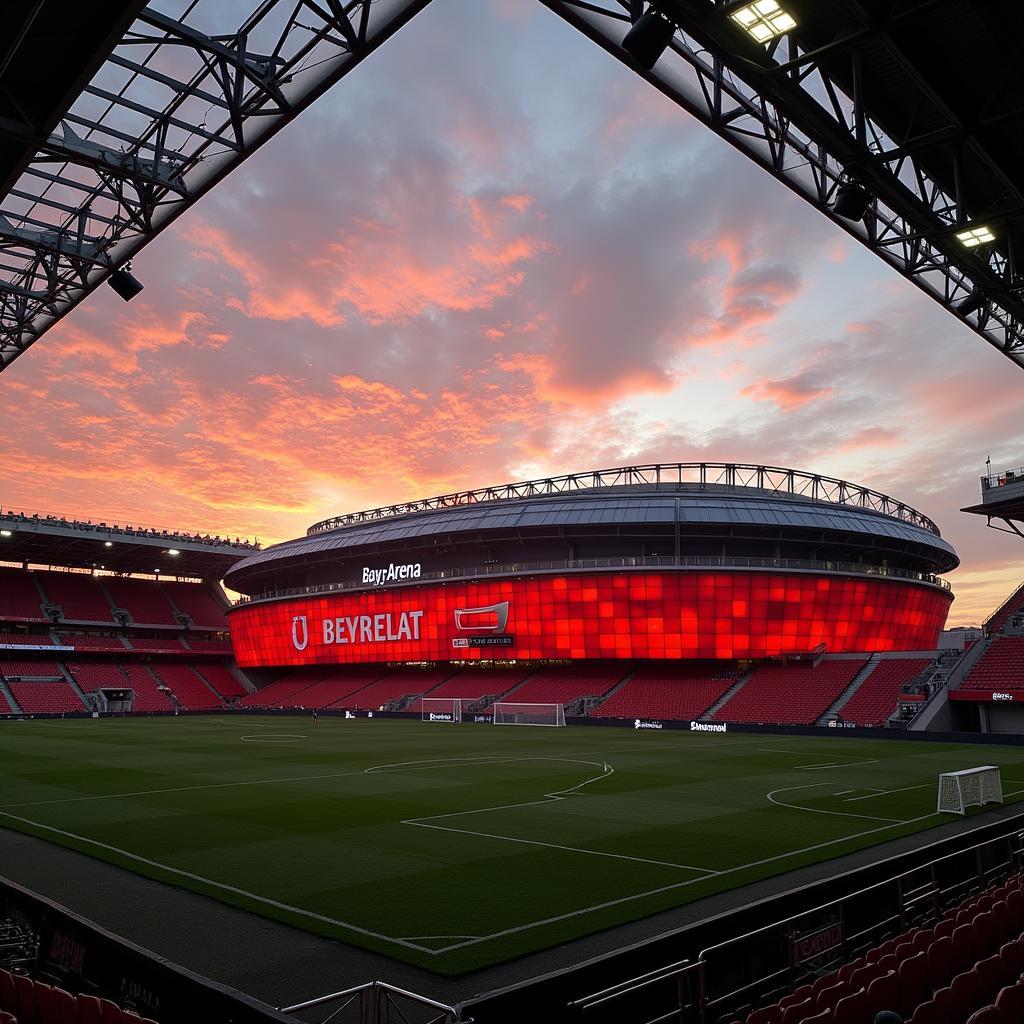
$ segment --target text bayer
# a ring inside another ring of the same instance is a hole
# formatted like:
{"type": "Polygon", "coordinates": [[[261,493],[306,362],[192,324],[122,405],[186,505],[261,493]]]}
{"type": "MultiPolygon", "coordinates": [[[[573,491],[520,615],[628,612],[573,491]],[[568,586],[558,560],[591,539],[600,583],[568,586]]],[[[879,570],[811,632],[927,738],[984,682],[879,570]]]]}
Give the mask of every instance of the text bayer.
{"type": "Polygon", "coordinates": [[[420,640],[420,621],[424,613],[420,610],[400,613],[397,617],[391,613],[381,613],[373,615],[360,615],[332,618],[326,618],[322,621],[323,641],[324,645],[339,644],[370,643],[405,640],[420,640]]]}

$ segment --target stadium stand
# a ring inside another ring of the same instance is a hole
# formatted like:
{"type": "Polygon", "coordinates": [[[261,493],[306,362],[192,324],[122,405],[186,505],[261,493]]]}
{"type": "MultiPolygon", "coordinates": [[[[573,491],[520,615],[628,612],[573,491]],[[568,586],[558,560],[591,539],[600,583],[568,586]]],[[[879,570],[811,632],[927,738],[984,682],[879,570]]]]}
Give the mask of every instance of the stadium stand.
{"type": "Polygon", "coordinates": [[[989,689],[993,690],[1024,689],[1024,637],[998,637],[993,640],[961,684],[961,689],[989,689]]]}
{"type": "Polygon", "coordinates": [[[43,599],[35,584],[33,576],[21,570],[3,567],[0,571],[0,620],[12,622],[43,622],[47,621],[42,612],[43,599]]]}
{"type": "Polygon", "coordinates": [[[931,663],[931,659],[903,659],[887,658],[880,661],[839,711],[839,718],[863,726],[883,726],[896,707],[901,687],[915,678],[931,663]]]}
{"type": "Polygon", "coordinates": [[[174,663],[158,663],[151,667],[160,680],[171,690],[181,707],[188,710],[203,710],[223,707],[223,702],[190,666],[174,663]]]}
{"type": "Polygon", "coordinates": [[[126,663],[120,666],[127,679],[127,685],[134,690],[134,699],[132,707],[133,711],[166,711],[174,706],[165,693],[159,689],[157,681],[147,670],[144,666],[133,663],[126,663]]]}
{"type": "Polygon", "coordinates": [[[144,638],[128,637],[128,644],[132,650],[160,653],[182,654],[189,651],[178,637],[170,637],[152,639],[144,638]]]}
{"type": "Polygon", "coordinates": [[[0,644],[14,644],[34,646],[52,646],[53,642],[51,638],[48,634],[36,634],[36,635],[21,633],[0,633],[0,644]]]}
{"type": "Polygon", "coordinates": [[[223,609],[206,586],[200,584],[166,581],[159,585],[178,610],[189,617],[192,628],[224,631],[228,630],[228,623],[223,609]]]}
{"type": "Polygon", "coordinates": [[[642,665],[630,679],[592,712],[590,717],[610,717],[674,719],[695,719],[708,710],[736,681],[737,669],[712,666],[690,666],[666,663],[642,665]]]}
{"type": "Polygon", "coordinates": [[[119,636],[77,635],[73,635],[62,632],[58,634],[58,639],[63,646],[73,646],[76,650],[83,649],[92,651],[122,654],[128,649],[125,644],[119,636]]]}
{"type": "Polygon", "coordinates": [[[387,671],[385,666],[371,666],[364,669],[357,668],[330,670],[322,669],[316,682],[302,691],[299,703],[302,707],[322,709],[335,704],[381,678],[387,671]]]}
{"type": "Polygon", "coordinates": [[[306,690],[326,674],[326,668],[313,668],[296,671],[283,678],[272,682],[238,701],[237,707],[266,707],[283,708],[303,706],[298,698],[302,691],[306,690]]]}
{"type": "Polygon", "coordinates": [[[1018,1024],[1024,1017],[1024,894],[1020,873],[1000,885],[994,885],[948,910],[936,924],[915,927],[883,942],[857,959],[802,986],[772,1005],[763,1006],[747,1015],[745,1024],[790,1024],[796,1022],[839,1024],[867,1024],[882,1010],[894,1011],[911,1024],[1018,1024]]]}
{"type": "Polygon", "coordinates": [[[28,714],[45,713],[80,712],[86,710],[79,697],[65,680],[58,682],[9,682],[8,684],[23,712],[28,714]]]}
{"type": "Polygon", "coordinates": [[[217,663],[201,663],[194,666],[195,670],[225,699],[247,695],[249,691],[245,689],[225,665],[217,663]]]}
{"type": "Polygon", "coordinates": [[[606,664],[549,666],[540,669],[528,677],[523,684],[506,695],[505,700],[530,703],[560,703],[564,705],[587,696],[603,696],[632,670],[632,664],[606,664]]]}
{"type": "Polygon", "coordinates": [[[417,712],[422,711],[422,702],[424,698],[445,698],[477,701],[486,696],[492,695],[498,697],[523,681],[529,673],[528,669],[522,668],[500,669],[488,669],[466,668],[420,696],[403,710],[417,712]]]}
{"type": "Polygon", "coordinates": [[[91,662],[72,662],[68,661],[67,667],[72,677],[81,689],[86,692],[93,691],[103,688],[118,688],[128,686],[127,678],[121,666],[116,663],[104,661],[91,662]]]}
{"type": "Polygon", "coordinates": [[[1017,587],[985,622],[984,627],[987,634],[991,636],[1000,633],[1012,616],[1024,610],[1024,583],[1017,587]]]}
{"type": "Polygon", "coordinates": [[[0,674],[7,678],[15,677],[42,678],[51,678],[62,679],[63,677],[59,664],[53,661],[41,660],[28,660],[0,659],[0,674]]]}
{"type": "Polygon", "coordinates": [[[34,979],[25,974],[20,964],[15,973],[0,967],[0,1024],[101,1024],[131,1024],[136,1021],[140,1024],[156,1024],[151,1018],[144,1018],[134,1011],[108,999],[82,993],[75,995],[58,986],[34,979]]]}
{"type": "Polygon", "coordinates": [[[230,641],[212,640],[200,640],[186,637],[186,642],[189,650],[199,654],[231,656],[233,651],[230,641]]]}
{"type": "Polygon", "coordinates": [[[712,717],[717,721],[772,724],[813,724],[838,698],[866,663],[866,658],[824,660],[814,667],[801,663],[777,665],[773,664],[759,666],[738,690],[712,717]]]}
{"type": "Polygon", "coordinates": [[[434,669],[401,668],[393,671],[362,689],[345,696],[330,706],[334,708],[340,708],[377,710],[390,702],[412,694],[419,695],[439,684],[452,675],[456,670],[452,665],[434,669]]]}
{"type": "Polygon", "coordinates": [[[87,573],[77,572],[49,572],[32,573],[42,587],[49,603],[60,607],[63,621],[83,622],[112,625],[115,621],[109,599],[97,579],[87,573]]]}
{"type": "Polygon", "coordinates": [[[157,681],[142,665],[131,663],[97,662],[68,663],[69,671],[77,684],[85,692],[108,689],[131,688],[134,692],[132,711],[150,712],[159,711],[166,712],[172,710],[173,706],[170,700],[158,687],[157,681]]]}
{"type": "Polygon", "coordinates": [[[134,624],[147,626],[160,625],[180,626],[173,607],[165,594],[160,588],[160,584],[155,581],[126,577],[104,577],[103,583],[116,607],[126,610],[134,624]]]}

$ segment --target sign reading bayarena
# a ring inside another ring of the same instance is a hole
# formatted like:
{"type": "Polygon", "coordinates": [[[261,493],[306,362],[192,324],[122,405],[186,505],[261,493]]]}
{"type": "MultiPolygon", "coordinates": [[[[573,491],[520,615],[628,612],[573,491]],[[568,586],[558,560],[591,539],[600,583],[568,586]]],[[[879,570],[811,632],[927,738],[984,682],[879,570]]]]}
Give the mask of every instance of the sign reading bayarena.
{"type": "Polygon", "coordinates": [[[938,574],[956,566],[956,554],[928,518],[888,497],[841,481],[771,468],[677,464],[606,471],[447,496],[340,517],[312,526],[305,537],[260,551],[230,569],[225,583],[249,597],[230,611],[231,634],[239,664],[245,667],[374,662],[557,659],[752,659],[825,650],[830,653],[934,650],[953,596],[938,574]]]}

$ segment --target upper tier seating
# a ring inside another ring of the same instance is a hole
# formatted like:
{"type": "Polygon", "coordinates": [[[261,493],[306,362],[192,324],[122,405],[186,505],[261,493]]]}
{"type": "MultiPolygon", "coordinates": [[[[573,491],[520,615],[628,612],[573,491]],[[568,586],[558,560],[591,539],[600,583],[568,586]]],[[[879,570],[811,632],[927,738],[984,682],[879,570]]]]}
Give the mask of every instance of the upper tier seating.
{"type": "Polygon", "coordinates": [[[222,697],[227,698],[245,695],[249,693],[225,665],[214,663],[201,663],[194,666],[196,670],[222,697]]]}
{"type": "Polygon", "coordinates": [[[187,649],[179,638],[171,636],[153,639],[128,636],[128,642],[132,650],[152,652],[181,654],[186,653],[187,649]]]}
{"type": "Polygon", "coordinates": [[[771,664],[758,667],[737,692],[712,716],[715,720],[731,722],[796,724],[813,724],[838,698],[865,664],[866,658],[823,660],[815,667],[799,663],[780,665],[771,664]]]}
{"type": "Polygon", "coordinates": [[[114,662],[102,661],[77,662],[67,661],[67,667],[76,682],[84,692],[94,691],[103,688],[119,688],[128,686],[127,678],[121,666],[114,662]]]}
{"type": "Polygon", "coordinates": [[[327,671],[321,670],[321,677],[311,686],[303,690],[297,698],[298,705],[308,708],[325,708],[340,701],[372,683],[386,673],[386,666],[371,666],[367,668],[338,669],[327,671]]]}
{"type": "Polygon", "coordinates": [[[397,669],[366,687],[338,700],[330,706],[337,708],[344,708],[376,710],[390,701],[395,700],[410,694],[421,694],[437,685],[456,671],[452,666],[436,669],[417,669],[413,668],[397,669]]]}
{"type": "Polygon", "coordinates": [[[441,683],[415,700],[404,710],[419,712],[422,708],[422,700],[429,698],[459,699],[472,702],[488,695],[500,696],[524,680],[529,673],[529,669],[519,668],[491,669],[482,668],[465,668],[454,676],[441,683]]]}
{"type": "Polygon", "coordinates": [[[105,651],[113,653],[122,653],[127,649],[121,638],[116,636],[72,635],[63,632],[58,634],[61,644],[65,646],[71,646],[76,649],[87,649],[91,651],[105,651]]]}
{"type": "Polygon", "coordinates": [[[159,585],[179,610],[190,617],[192,624],[192,628],[225,631],[229,628],[224,610],[206,585],[171,581],[164,581],[159,585]]]}
{"type": "Polygon", "coordinates": [[[69,684],[64,679],[59,682],[12,682],[8,684],[15,698],[23,711],[28,714],[69,712],[86,710],[81,700],[69,684]]]}
{"type": "Polygon", "coordinates": [[[300,693],[325,676],[329,669],[321,667],[298,670],[270,683],[238,701],[237,707],[294,707],[303,706],[297,698],[300,693]]]}
{"type": "Polygon", "coordinates": [[[1024,583],[1020,584],[986,621],[985,626],[990,636],[1000,632],[1012,616],[1024,609],[1024,583]]]}
{"type": "Polygon", "coordinates": [[[18,569],[10,568],[0,568],[0,620],[7,621],[42,622],[48,621],[41,610],[43,599],[33,580],[33,575],[18,569]]]}
{"type": "Polygon", "coordinates": [[[15,644],[31,646],[52,646],[53,642],[49,634],[0,633],[0,644],[15,644]]]}
{"type": "Polygon", "coordinates": [[[139,625],[163,625],[180,626],[176,618],[174,609],[158,582],[135,578],[104,577],[103,583],[116,607],[124,609],[128,612],[133,623],[139,625]]]}
{"type": "Polygon", "coordinates": [[[619,664],[567,665],[543,667],[528,677],[522,685],[505,695],[504,700],[516,702],[531,703],[567,704],[585,696],[603,696],[632,670],[633,664],[623,662],[619,664]]]}
{"type": "Polygon", "coordinates": [[[631,679],[592,712],[592,717],[637,717],[676,720],[696,719],[725,694],[736,679],[736,669],[711,665],[689,667],[685,665],[652,663],[640,667],[631,679]]]}
{"type": "Polygon", "coordinates": [[[747,1016],[745,1024],[863,1024],[869,1024],[880,1010],[894,1011],[911,1024],[1020,1024],[1024,1010],[1024,936],[1024,892],[1020,890],[1021,878],[1018,874],[999,886],[994,886],[951,909],[933,926],[915,927],[867,951],[865,955],[796,989],[777,1003],[756,1009],[747,1016]]]}
{"type": "Polygon", "coordinates": [[[903,659],[887,658],[881,660],[838,713],[841,719],[863,726],[883,726],[896,707],[901,686],[915,678],[931,663],[930,659],[903,659]]]}
{"type": "Polygon", "coordinates": [[[50,603],[60,606],[63,620],[103,623],[114,623],[113,611],[107,596],[97,578],[82,572],[40,572],[34,574],[42,586],[50,603]]]}
{"type": "Polygon", "coordinates": [[[176,663],[160,663],[152,666],[156,674],[167,687],[172,691],[181,707],[188,710],[203,710],[223,707],[222,701],[190,666],[176,663]]]}
{"type": "Polygon", "coordinates": [[[993,690],[1024,689],[1024,637],[998,637],[992,640],[988,648],[971,670],[961,685],[961,689],[989,689],[993,690]]]}
{"type": "Polygon", "coordinates": [[[45,660],[13,659],[0,657],[0,674],[7,678],[14,677],[22,677],[51,678],[64,679],[63,675],[57,662],[45,660]]]}

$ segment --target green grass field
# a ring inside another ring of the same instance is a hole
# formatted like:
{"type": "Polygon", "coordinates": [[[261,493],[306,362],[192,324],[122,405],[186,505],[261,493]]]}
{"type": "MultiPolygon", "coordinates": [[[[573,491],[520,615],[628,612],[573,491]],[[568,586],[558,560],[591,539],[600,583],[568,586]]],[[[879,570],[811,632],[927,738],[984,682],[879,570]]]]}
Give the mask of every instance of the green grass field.
{"type": "Polygon", "coordinates": [[[551,729],[432,725],[404,721],[323,719],[315,730],[306,718],[222,717],[11,722],[0,724],[0,823],[238,906],[444,973],[456,973],[533,951],[735,886],[934,826],[949,818],[934,814],[937,773],[989,763],[1001,766],[1008,801],[1024,796],[1024,748],[728,734],[698,734],[602,728],[551,729]]]}

